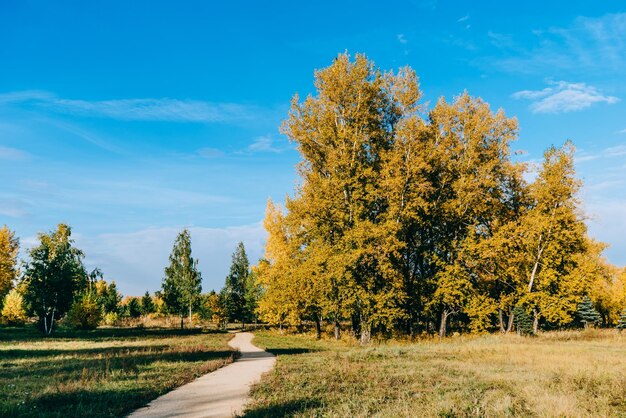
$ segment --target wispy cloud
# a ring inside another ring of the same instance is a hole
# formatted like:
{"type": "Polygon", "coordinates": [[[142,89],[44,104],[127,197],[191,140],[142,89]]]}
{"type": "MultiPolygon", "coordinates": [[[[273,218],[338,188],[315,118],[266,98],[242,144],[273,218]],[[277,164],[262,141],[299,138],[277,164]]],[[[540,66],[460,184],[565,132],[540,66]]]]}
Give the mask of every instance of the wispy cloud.
{"type": "Polygon", "coordinates": [[[466,16],[463,16],[458,19],[457,18],[457,22],[459,22],[459,23],[467,21],[469,19],[469,15],[464,15],[466,16]]]}
{"type": "Polygon", "coordinates": [[[27,158],[31,155],[24,151],[15,148],[0,146],[0,160],[22,160],[27,158]]]}
{"type": "Polygon", "coordinates": [[[207,147],[205,147],[198,150],[197,149],[197,154],[202,157],[205,158],[209,159],[221,157],[225,155],[225,153],[219,149],[207,147]]]}
{"type": "Polygon", "coordinates": [[[28,214],[24,207],[23,203],[17,200],[9,198],[0,198],[0,215],[15,218],[22,218],[28,214]]]}
{"type": "Polygon", "coordinates": [[[253,142],[248,146],[247,150],[251,152],[268,152],[279,153],[288,149],[285,147],[279,147],[275,145],[275,140],[271,136],[262,136],[255,138],[253,142]]]}
{"type": "Polygon", "coordinates": [[[218,122],[230,122],[253,119],[259,116],[260,110],[252,106],[229,103],[215,103],[203,101],[166,98],[138,98],[107,100],[86,100],[61,98],[49,92],[35,91],[22,91],[0,94],[0,105],[17,105],[23,107],[42,109],[47,109],[54,112],[78,116],[106,118],[122,120],[213,123],[218,122]]]}
{"type": "Polygon", "coordinates": [[[398,34],[397,37],[398,42],[402,44],[407,44],[408,42],[404,34],[398,34]]]}
{"type": "MultiPolygon", "coordinates": [[[[606,14],[600,17],[576,17],[568,27],[553,27],[532,31],[536,39],[528,46],[519,43],[512,54],[490,58],[482,63],[487,66],[498,68],[505,71],[523,73],[543,73],[557,69],[575,72],[595,72],[603,74],[622,74],[626,67],[626,13],[606,14]]],[[[497,43],[493,44],[500,48],[510,48],[513,44],[512,39],[504,43],[497,43]]]]}
{"type": "Polygon", "coordinates": [[[618,145],[603,149],[597,152],[593,153],[582,151],[578,152],[575,158],[576,163],[580,163],[601,159],[620,157],[626,156],[626,145],[618,145]]]}
{"type": "Polygon", "coordinates": [[[582,110],[588,108],[596,103],[603,103],[614,104],[620,100],[616,97],[610,96],[602,94],[597,88],[583,83],[571,83],[563,81],[557,82],[549,82],[554,87],[548,87],[541,90],[525,90],[514,93],[512,97],[516,99],[524,99],[532,101],[530,108],[533,113],[563,113],[582,110]]]}

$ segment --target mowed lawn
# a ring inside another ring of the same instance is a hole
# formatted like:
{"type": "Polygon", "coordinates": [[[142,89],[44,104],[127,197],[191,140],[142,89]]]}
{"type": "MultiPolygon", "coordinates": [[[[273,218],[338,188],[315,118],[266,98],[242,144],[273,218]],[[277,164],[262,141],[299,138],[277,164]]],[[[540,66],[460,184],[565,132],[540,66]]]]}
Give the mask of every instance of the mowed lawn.
{"type": "Polygon", "coordinates": [[[609,417],[626,416],[626,336],[613,331],[590,330],[542,334],[538,337],[490,335],[404,343],[386,343],[363,348],[348,342],[316,341],[310,337],[281,335],[268,332],[258,334],[254,343],[278,354],[277,368],[265,377],[253,390],[254,404],[247,410],[246,417],[315,416],[342,417],[503,417],[510,416],[533,417],[609,417]]]}
{"type": "Polygon", "coordinates": [[[123,416],[162,394],[232,361],[234,353],[226,344],[232,335],[221,333],[210,333],[197,331],[144,329],[100,329],[88,332],[59,331],[53,338],[44,338],[32,328],[0,328],[0,417],[118,417],[123,416]]]}

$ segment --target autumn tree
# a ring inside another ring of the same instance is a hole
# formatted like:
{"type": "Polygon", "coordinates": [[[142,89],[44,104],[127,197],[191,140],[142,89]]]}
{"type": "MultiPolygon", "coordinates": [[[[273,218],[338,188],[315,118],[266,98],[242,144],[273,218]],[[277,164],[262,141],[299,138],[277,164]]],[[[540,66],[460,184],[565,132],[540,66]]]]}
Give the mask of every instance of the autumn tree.
{"type": "Polygon", "coordinates": [[[181,321],[181,330],[184,326],[183,322],[185,314],[188,314],[190,325],[192,321],[192,310],[198,301],[201,290],[201,275],[197,267],[198,261],[192,257],[191,242],[190,232],[186,228],[178,234],[169,258],[170,262],[169,266],[165,268],[165,276],[162,283],[162,292],[163,298],[170,312],[180,315],[181,321]]]}
{"type": "MultiPolygon", "coordinates": [[[[0,230],[0,301],[4,300],[5,297],[13,287],[18,277],[17,259],[19,250],[19,240],[11,230],[5,225],[0,230]]],[[[0,303],[0,309],[2,306],[0,303]]]]}
{"type": "Polygon", "coordinates": [[[71,228],[64,224],[59,224],[56,230],[46,234],[42,233],[38,236],[40,244],[28,251],[29,259],[26,264],[23,278],[26,289],[25,298],[29,313],[38,316],[41,328],[48,335],[52,334],[55,321],[67,313],[75,297],[79,292],[87,287],[88,277],[82,262],[83,252],[74,247],[71,237],[71,228]]]}
{"type": "Polygon", "coordinates": [[[23,323],[27,318],[22,295],[16,288],[12,288],[9,292],[4,298],[1,313],[2,318],[9,324],[16,324],[23,323]]]}
{"type": "Polygon", "coordinates": [[[588,238],[576,195],[580,185],[573,168],[573,145],[549,149],[535,181],[526,183],[527,165],[511,161],[510,145],[517,137],[517,120],[507,117],[502,110],[494,111],[484,101],[464,93],[449,102],[441,98],[429,112],[419,102],[421,95],[416,75],[410,68],[384,74],[361,54],[353,60],[343,53],[328,67],[315,72],[315,93],[302,100],[296,95],[281,131],[297,146],[303,160],[298,164],[299,185],[281,208],[269,201],[264,224],[268,234],[264,260],[258,265],[258,277],[264,293],[257,310],[271,324],[297,325],[313,320],[319,337],[322,320],[334,324],[336,339],[347,322],[364,345],[373,334],[435,332],[445,337],[450,317],[457,316],[456,326],[472,332],[511,331],[515,324],[515,312],[532,313],[533,332],[537,332],[540,322],[556,326],[568,325],[582,294],[590,294],[607,318],[617,319],[618,298],[607,295],[619,293],[620,283],[601,255],[604,245],[588,238]]]}

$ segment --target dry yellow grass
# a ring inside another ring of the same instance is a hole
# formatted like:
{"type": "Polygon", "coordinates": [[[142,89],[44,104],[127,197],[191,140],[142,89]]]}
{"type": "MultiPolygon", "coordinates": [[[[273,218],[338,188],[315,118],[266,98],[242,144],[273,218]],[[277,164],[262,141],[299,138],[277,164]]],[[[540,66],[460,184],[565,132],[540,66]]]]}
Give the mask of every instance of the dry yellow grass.
{"type": "Polygon", "coordinates": [[[363,348],[330,341],[315,341],[309,338],[268,333],[260,334],[255,342],[279,354],[277,368],[256,387],[253,393],[255,401],[247,416],[271,416],[394,417],[398,416],[451,417],[491,417],[514,416],[557,417],[605,417],[626,416],[626,336],[610,330],[591,330],[583,332],[563,332],[547,333],[535,338],[495,335],[451,338],[440,342],[435,340],[414,343],[394,342],[363,348]]]}

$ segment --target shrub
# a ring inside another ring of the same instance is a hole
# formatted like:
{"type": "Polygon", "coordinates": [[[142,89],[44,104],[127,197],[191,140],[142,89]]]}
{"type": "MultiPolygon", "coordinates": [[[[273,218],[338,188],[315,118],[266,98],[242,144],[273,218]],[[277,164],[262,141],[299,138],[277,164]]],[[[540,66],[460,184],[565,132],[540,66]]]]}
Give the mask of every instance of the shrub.
{"type": "Polygon", "coordinates": [[[102,320],[102,307],[97,303],[96,298],[91,292],[87,292],[75,300],[70,309],[67,315],[67,319],[68,323],[78,328],[85,329],[96,329],[102,320]]]}
{"type": "Polygon", "coordinates": [[[110,312],[104,315],[104,324],[109,326],[113,326],[118,325],[119,321],[119,315],[115,312],[110,312]]]}
{"type": "Polygon", "coordinates": [[[5,321],[10,324],[16,324],[23,323],[27,319],[25,311],[23,307],[23,296],[19,293],[17,289],[12,289],[5,297],[2,312],[2,316],[5,321]]]}

